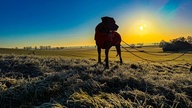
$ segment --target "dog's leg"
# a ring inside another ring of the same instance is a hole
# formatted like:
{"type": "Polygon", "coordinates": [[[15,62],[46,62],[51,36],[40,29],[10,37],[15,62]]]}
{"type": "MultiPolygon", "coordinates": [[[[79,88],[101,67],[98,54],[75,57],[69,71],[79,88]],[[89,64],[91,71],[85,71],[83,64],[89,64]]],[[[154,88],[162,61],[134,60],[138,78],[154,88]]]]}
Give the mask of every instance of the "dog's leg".
{"type": "Polygon", "coordinates": [[[97,47],[98,57],[98,63],[101,63],[101,49],[98,45],[97,47]]]}
{"type": "Polygon", "coordinates": [[[119,44],[115,46],[116,48],[117,54],[119,55],[120,63],[121,65],[123,63],[121,55],[121,51],[120,44],[119,44]]]}
{"type": "Polygon", "coordinates": [[[109,63],[108,59],[109,61],[108,56],[109,52],[109,48],[106,48],[105,51],[105,59],[106,67],[104,67],[108,69],[109,67],[109,63]]]}

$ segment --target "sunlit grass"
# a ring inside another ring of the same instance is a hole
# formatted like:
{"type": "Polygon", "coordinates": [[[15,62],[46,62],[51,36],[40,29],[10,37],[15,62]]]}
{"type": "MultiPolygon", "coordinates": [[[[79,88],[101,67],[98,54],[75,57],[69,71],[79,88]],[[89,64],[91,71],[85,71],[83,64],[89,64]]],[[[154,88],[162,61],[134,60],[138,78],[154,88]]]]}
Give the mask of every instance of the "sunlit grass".
{"type": "MultiPolygon", "coordinates": [[[[93,47],[89,48],[68,48],[61,50],[31,50],[13,49],[0,49],[0,53],[3,54],[8,54],[27,55],[34,55],[33,53],[35,53],[35,55],[41,56],[52,56],[68,58],[78,58],[87,59],[91,58],[93,59],[97,59],[97,49],[93,47]]],[[[156,62],[171,60],[177,57],[183,53],[172,53],[174,54],[168,53],[163,53],[162,49],[158,47],[144,47],[142,48],[138,48],[138,50],[137,50],[129,48],[126,49],[137,55],[141,57],[150,61],[158,61],[156,62]],[[151,54],[153,55],[151,55],[144,53],[143,52],[143,51],[151,54]],[[155,56],[157,55],[162,55],[160,56],[155,56]],[[162,56],[164,55],[169,55],[167,56],[162,56]]],[[[145,62],[149,62],[141,59],[128,52],[124,49],[122,47],[122,55],[124,62],[128,62],[131,61],[136,62],[140,61],[145,62]]],[[[192,63],[191,53],[188,53],[183,56],[177,59],[178,60],[171,61],[172,64],[174,62],[179,63],[192,63]]],[[[114,47],[112,47],[110,52],[109,53],[110,60],[119,60],[119,57],[116,57],[116,51],[114,47]]],[[[105,57],[104,53],[104,50],[102,50],[102,57],[103,61],[105,57]]]]}
{"type": "MultiPolygon", "coordinates": [[[[97,53],[95,48],[79,48],[75,49],[71,49],[44,51],[39,50],[35,51],[35,55],[30,53],[32,51],[22,50],[9,50],[7,49],[1,50],[0,59],[0,103],[1,107],[55,107],[134,107],[150,107],[159,108],[165,107],[171,108],[184,107],[188,108],[192,107],[192,94],[191,90],[192,80],[192,75],[189,69],[191,66],[191,54],[187,54],[178,60],[164,63],[143,61],[128,53],[122,50],[123,56],[125,63],[121,66],[117,61],[116,52],[111,49],[110,54],[110,68],[106,70],[103,64],[97,64],[97,53]]],[[[169,57],[163,58],[153,57],[138,51],[133,51],[133,49],[128,49],[141,57],[156,60],[161,60],[170,59],[181,54],[182,53],[177,53],[169,57]]],[[[161,49],[152,47],[150,48],[147,47],[138,49],[159,54],[164,54],[161,49]]],[[[102,57],[104,58],[104,53],[102,57]]]]}

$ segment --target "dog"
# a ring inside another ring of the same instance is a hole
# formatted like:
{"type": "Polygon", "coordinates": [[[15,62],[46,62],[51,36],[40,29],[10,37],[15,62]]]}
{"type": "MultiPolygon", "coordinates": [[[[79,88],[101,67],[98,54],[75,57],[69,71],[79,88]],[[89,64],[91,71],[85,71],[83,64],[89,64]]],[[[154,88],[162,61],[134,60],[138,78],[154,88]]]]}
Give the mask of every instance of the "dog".
{"type": "Polygon", "coordinates": [[[122,64],[123,63],[121,55],[121,47],[120,49],[121,38],[120,34],[116,32],[119,27],[115,22],[115,20],[111,17],[106,16],[101,18],[102,22],[97,25],[95,29],[95,39],[97,47],[98,57],[98,63],[101,63],[101,49],[105,49],[105,68],[109,68],[109,61],[108,63],[109,59],[108,60],[109,49],[113,46],[117,47],[116,48],[117,54],[118,55],[120,60],[120,64],[122,64]]]}

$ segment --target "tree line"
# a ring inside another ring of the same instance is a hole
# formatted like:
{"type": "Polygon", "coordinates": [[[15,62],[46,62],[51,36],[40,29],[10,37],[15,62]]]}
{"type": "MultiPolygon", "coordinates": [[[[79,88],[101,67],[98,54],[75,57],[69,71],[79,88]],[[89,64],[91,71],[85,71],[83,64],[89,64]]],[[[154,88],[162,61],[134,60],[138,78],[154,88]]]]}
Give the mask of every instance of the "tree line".
{"type": "Polygon", "coordinates": [[[163,40],[162,40],[159,45],[162,49],[164,52],[170,52],[168,51],[173,52],[177,52],[188,51],[192,51],[192,36],[187,36],[189,37],[184,38],[186,37],[181,37],[171,40],[169,41],[171,42],[167,42],[163,40]]]}

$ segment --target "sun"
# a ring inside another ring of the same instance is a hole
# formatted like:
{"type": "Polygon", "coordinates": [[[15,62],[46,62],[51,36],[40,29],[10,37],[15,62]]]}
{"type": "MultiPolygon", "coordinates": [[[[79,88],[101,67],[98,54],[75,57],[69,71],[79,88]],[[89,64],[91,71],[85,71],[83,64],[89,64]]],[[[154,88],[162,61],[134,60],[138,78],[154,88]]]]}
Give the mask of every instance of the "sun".
{"type": "Polygon", "coordinates": [[[145,27],[141,26],[139,28],[142,32],[144,28],[145,27]]]}

